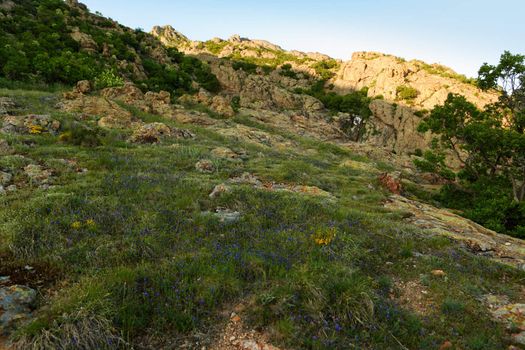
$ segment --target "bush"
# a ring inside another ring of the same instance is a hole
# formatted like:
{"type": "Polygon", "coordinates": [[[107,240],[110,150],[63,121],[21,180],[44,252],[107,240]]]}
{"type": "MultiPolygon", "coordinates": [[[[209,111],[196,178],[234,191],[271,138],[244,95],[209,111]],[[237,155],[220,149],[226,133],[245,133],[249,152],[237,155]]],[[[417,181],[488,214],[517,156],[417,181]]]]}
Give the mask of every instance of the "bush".
{"type": "Polygon", "coordinates": [[[232,65],[233,69],[236,70],[242,70],[247,73],[252,74],[256,74],[257,72],[257,65],[252,63],[241,61],[234,61],[232,65]]]}
{"type": "Polygon", "coordinates": [[[233,98],[232,96],[231,105],[232,107],[235,112],[238,112],[240,108],[240,96],[234,96],[233,98]]]}
{"type": "Polygon", "coordinates": [[[124,85],[124,79],[120,76],[113,70],[110,69],[105,71],[95,78],[95,88],[98,89],[102,89],[112,87],[119,87],[124,85]]]}
{"type": "Polygon", "coordinates": [[[59,140],[65,143],[78,146],[90,147],[94,147],[99,146],[101,142],[98,129],[92,129],[76,123],[71,123],[59,136],[59,140]]]}
{"type": "Polygon", "coordinates": [[[396,98],[399,100],[412,101],[416,98],[417,98],[419,94],[418,90],[410,86],[404,85],[402,85],[397,87],[396,92],[396,98]]]}
{"type": "Polygon", "coordinates": [[[292,65],[290,64],[285,64],[281,66],[281,71],[278,73],[282,76],[284,76],[289,77],[294,79],[298,79],[297,73],[292,69],[292,65]]]}

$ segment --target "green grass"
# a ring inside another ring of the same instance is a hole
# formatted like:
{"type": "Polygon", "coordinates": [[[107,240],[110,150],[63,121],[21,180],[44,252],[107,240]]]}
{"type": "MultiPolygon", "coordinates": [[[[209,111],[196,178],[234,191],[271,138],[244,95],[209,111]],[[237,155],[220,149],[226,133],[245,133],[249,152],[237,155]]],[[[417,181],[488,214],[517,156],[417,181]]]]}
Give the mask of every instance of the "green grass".
{"type": "MultiPolygon", "coordinates": [[[[227,321],[222,312],[229,305],[242,302],[247,305],[245,318],[248,326],[268,330],[277,346],[302,349],[437,349],[447,339],[461,349],[506,349],[503,326],[495,325],[477,298],[486,293],[505,294],[517,299],[525,274],[471,255],[447,238],[430,236],[402,222],[400,214],[387,212],[381,205],[386,196],[377,186],[377,173],[393,166],[386,163],[375,164],[337,145],[293,134],[238,116],[229,124],[239,123],[292,141],[289,149],[279,150],[243,142],[196,125],[181,125],[162,117],[136,112],[145,121],[161,121],[171,126],[187,128],[198,136],[192,140],[167,139],[159,145],[136,145],[125,142],[131,131],[102,131],[99,145],[91,147],[62,143],[53,135],[12,136],[7,140],[24,159],[11,155],[0,160],[0,168],[18,173],[22,182],[21,167],[28,162],[46,164],[56,169],[55,187],[46,191],[25,185],[16,193],[0,199],[0,266],[22,267],[28,264],[53,277],[41,291],[54,287],[59,293],[39,300],[37,318],[15,335],[29,344],[55,334],[55,347],[65,346],[71,333],[86,343],[95,342],[102,326],[103,336],[126,347],[151,333],[171,343],[200,332],[211,336],[227,321]],[[259,190],[247,185],[232,186],[231,191],[211,200],[208,195],[216,185],[245,172],[254,173],[263,181],[316,186],[333,194],[335,199],[285,192],[259,190]],[[394,280],[421,281],[431,294],[435,307],[430,318],[400,306],[389,294],[394,280]],[[212,157],[211,151],[219,145],[246,152],[247,158],[237,163],[212,157]],[[226,225],[205,213],[220,207],[240,212],[240,221],[226,225]],[[195,162],[210,158],[218,168],[211,175],[195,172],[195,162]],[[90,170],[83,175],[59,165],[63,158],[76,160],[78,166],[90,170]],[[434,269],[444,269],[448,278],[436,278],[429,273],[434,269]],[[315,237],[332,237],[328,245],[316,245],[315,237]],[[368,166],[339,166],[348,159],[368,166]]],[[[0,95],[10,95],[34,113],[49,112],[66,124],[74,117],[54,111],[54,94],[1,90],[0,95]]]]}

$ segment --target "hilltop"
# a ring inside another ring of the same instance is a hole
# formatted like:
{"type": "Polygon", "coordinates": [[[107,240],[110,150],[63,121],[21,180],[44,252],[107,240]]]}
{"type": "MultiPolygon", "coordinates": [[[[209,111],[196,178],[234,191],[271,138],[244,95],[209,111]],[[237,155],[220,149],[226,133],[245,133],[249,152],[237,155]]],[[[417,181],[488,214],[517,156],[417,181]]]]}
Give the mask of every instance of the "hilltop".
{"type": "Polygon", "coordinates": [[[288,52],[269,42],[240,37],[196,43],[169,27],[157,27],[150,33],[124,27],[72,0],[26,0],[0,2],[0,305],[0,349],[211,349],[215,350],[342,349],[514,349],[525,344],[524,304],[525,242],[493,231],[440,206],[434,194],[451,181],[415,166],[433,136],[416,132],[417,125],[435,104],[442,104],[449,92],[460,92],[479,107],[496,100],[498,93],[480,91],[472,82],[443,67],[376,53],[356,53],[348,63],[315,53],[288,52]]]}

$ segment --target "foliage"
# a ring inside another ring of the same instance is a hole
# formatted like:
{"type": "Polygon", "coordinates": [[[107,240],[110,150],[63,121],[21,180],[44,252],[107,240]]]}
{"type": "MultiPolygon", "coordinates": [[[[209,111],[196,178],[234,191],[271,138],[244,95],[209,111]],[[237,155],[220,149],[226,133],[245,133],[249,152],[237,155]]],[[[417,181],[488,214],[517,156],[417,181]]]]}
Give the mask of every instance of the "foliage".
{"type": "Polygon", "coordinates": [[[438,75],[442,77],[449,78],[453,79],[466,84],[477,86],[477,80],[474,78],[469,78],[464,75],[456,73],[447,67],[437,64],[428,64],[424,62],[416,60],[415,63],[424,70],[430,74],[438,75]]]}
{"type": "Polygon", "coordinates": [[[512,233],[521,226],[525,226],[525,217],[522,209],[525,198],[525,161],[524,106],[523,102],[525,75],[525,56],[512,54],[505,52],[497,66],[483,65],[480,70],[479,85],[486,90],[500,86],[502,94],[498,102],[487,106],[482,111],[460,95],[450,94],[444,104],[435,108],[430,114],[425,117],[419,127],[421,132],[430,131],[439,136],[439,142],[442,147],[451,151],[464,168],[459,174],[464,186],[479,203],[466,203],[467,215],[484,224],[502,232],[512,233]]]}
{"type": "Polygon", "coordinates": [[[281,69],[279,73],[282,77],[283,76],[289,77],[294,79],[298,79],[298,76],[296,72],[292,69],[292,65],[290,64],[285,64],[281,66],[281,69]]]}
{"type": "Polygon", "coordinates": [[[238,112],[241,106],[240,102],[241,104],[240,96],[233,96],[231,100],[231,105],[233,109],[236,113],[238,112]]]}
{"type": "Polygon", "coordinates": [[[250,74],[256,74],[258,66],[256,64],[248,62],[242,61],[234,61],[232,64],[233,69],[236,70],[242,70],[247,73],[250,74]]]}
{"type": "Polygon", "coordinates": [[[210,40],[208,42],[207,40],[204,44],[207,50],[211,52],[212,54],[217,55],[221,53],[224,48],[228,45],[228,42],[226,41],[214,42],[216,41],[210,40]]]}
{"type": "Polygon", "coordinates": [[[447,155],[437,150],[427,150],[421,155],[422,159],[415,159],[414,162],[415,166],[421,171],[434,173],[439,175],[445,179],[450,180],[455,180],[456,174],[447,166],[445,160],[447,155]]]}
{"type": "Polygon", "coordinates": [[[100,87],[119,85],[121,80],[117,76],[142,84],[142,88],[154,90],[163,89],[175,95],[192,92],[192,79],[206,89],[215,92],[220,89],[219,83],[208,67],[196,59],[187,57],[173,49],[166,49],[168,60],[159,60],[157,55],[165,50],[153,36],[142,31],[122,27],[113,21],[97,15],[93,15],[79,8],[71,7],[61,0],[23,0],[16,2],[12,10],[8,7],[1,9],[0,24],[0,79],[5,79],[37,84],[44,82],[49,85],[61,84],[72,85],[81,80],[93,80],[97,79],[100,87]],[[145,80],[140,72],[143,67],[147,75],[145,80]],[[141,68],[139,62],[145,62],[141,68]]]}
{"type": "Polygon", "coordinates": [[[59,136],[59,140],[65,143],[78,146],[91,147],[99,146],[101,143],[100,134],[100,130],[94,128],[90,128],[77,123],[68,123],[64,128],[62,132],[59,136]]]}
{"type": "Polygon", "coordinates": [[[94,81],[96,90],[97,89],[102,89],[110,87],[120,87],[124,85],[124,79],[118,75],[116,73],[114,70],[106,70],[96,77],[94,81]]]}
{"type": "Polygon", "coordinates": [[[417,98],[419,94],[418,90],[413,87],[406,85],[401,85],[396,88],[396,98],[399,100],[412,101],[417,98]]]}
{"type": "Polygon", "coordinates": [[[336,73],[332,72],[339,67],[339,63],[334,59],[329,59],[331,60],[324,60],[316,63],[311,66],[315,70],[322,80],[327,80],[331,79],[334,75],[336,73]]]}

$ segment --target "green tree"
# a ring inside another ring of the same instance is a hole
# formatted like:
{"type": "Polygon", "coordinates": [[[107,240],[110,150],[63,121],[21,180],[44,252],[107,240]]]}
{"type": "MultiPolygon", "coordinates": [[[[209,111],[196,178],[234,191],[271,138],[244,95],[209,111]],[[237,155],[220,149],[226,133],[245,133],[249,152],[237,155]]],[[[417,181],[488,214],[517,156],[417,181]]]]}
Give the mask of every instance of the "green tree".
{"type": "MultiPolygon", "coordinates": [[[[441,195],[445,202],[465,211],[469,217],[494,229],[512,233],[525,232],[525,113],[525,56],[505,52],[501,57],[499,64],[495,66],[484,64],[479,71],[478,85],[485,90],[496,90],[501,93],[497,102],[489,105],[481,110],[458,94],[450,94],[444,104],[436,107],[424,117],[418,130],[422,132],[430,131],[437,136],[436,140],[441,149],[447,149],[462,164],[462,170],[458,173],[460,180],[458,184],[444,187],[441,195]],[[472,198],[464,201],[457,201],[458,195],[452,192],[459,192],[472,198]]],[[[431,169],[443,169],[442,158],[441,163],[431,169]]],[[[427,162],[433,157],[424,157],[427,162]]]]}

